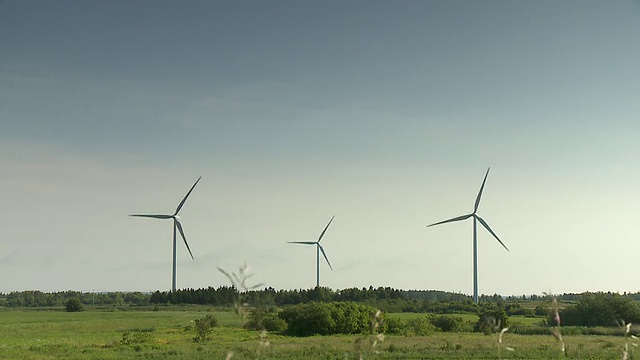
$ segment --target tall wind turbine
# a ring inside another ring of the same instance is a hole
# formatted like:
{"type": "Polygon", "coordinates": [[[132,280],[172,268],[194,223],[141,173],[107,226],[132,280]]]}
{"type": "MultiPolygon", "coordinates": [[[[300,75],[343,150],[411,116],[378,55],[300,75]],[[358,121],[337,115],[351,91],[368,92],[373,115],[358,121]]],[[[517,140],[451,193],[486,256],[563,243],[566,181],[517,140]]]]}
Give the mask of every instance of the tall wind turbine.
{"type": "Polygon", "coordinates": [[[156,214],[133,214],[129,216],[136,217],[140,217],[160,219],[173,219],[173,257],[172,280],[172,292],[176,292],[176,279],[177,273],[176,262],[177,264],[176,255],[176,229],[178,230],[190,255],[193,261],[194,258],[187,242],[187,240],[183,230],[183,228],[179,220],[180,218],[179,213],[181,209],[185,203],[187,199],[201,178],[199,177],[177,207],[175,211],[172,215],[156,214]]]}
{"type": "Polygon", "coordinates": [[[477,213],[478,208],[483,190],[490,168],[488,168],[475,202],[473,212],[469,214],[460,216],[439,222],[426,226],[429,227],[450,222],[463,221],[473,216],[473,270],[474,286],[473,301],[478,304],[478,278],[477,271],[478,273],[477,264],[477,222],[479,222],[508,252],[509,250],[488,225],[477,213]]]}
{"type": "Polygon", "coordinates": [[[335,216],[332,216],[329,222],[321,233],[317,241],[314,242],[310,241],[291,241],[287,243],[295,244],[312,245],[316,245],[317,249],[317,287],[321,286],[320,285],[320,252],[321,252],[330,268],[332,271],[332,267],[320,242],[328,228],[335,216]]]}

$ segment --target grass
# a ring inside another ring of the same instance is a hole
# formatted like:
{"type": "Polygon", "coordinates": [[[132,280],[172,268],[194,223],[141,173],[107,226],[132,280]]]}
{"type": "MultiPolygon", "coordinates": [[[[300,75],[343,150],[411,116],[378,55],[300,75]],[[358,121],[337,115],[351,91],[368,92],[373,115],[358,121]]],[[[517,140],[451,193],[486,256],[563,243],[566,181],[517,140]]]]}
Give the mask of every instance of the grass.
{"type": "MultiPolygon", "coordinates": [[[[232,312],[203,307],[175,308],[163,308],[159,311],[115,311],[93,310],[76,313],[60,311],[0,310],[0,359],[225,359],[230,351],[233,359],[358,359],[361,353],[364,359],[550,359],[561,358],[560,347],[552,335],[523,335],[504,333],[503,344],[498,344],[497,335],[486,335],[475,333],[439,333],[424,337],[388,336],[373,349],[363,335],[296,338],[267,334],[268,344],[255,332],[242,329],[240,319],[232,312]],[[194,320],[202,318],[211,313],[218,318],[220,326],[214,329],[208,341],[196,343],[192,340],[195,335],[194,320]]],[[[567,359],[602,359],[621,358],[626,340],[621,336],[565,336],[567,359]]],[[[395,317],[424,316],[424,314],[388,314],[395,317]]]]}
{"type": "MultiPolygon", "coordinates": [[[[512,325],[520,325],[529,326],[540,325],[544,318],[540,317],[509,316],[509,320],[512,325]]],[[[390,313],[386,315],[389,317],[401,319],[405,320],[428,316],[424,313],[390,313]]],[[[458,314],[445,314],[448,316],[454,316],[462,318],[465,321],[475,323],[478,319],[478,315],[474,314],[464,313],[460,313],[458,314]]]]}

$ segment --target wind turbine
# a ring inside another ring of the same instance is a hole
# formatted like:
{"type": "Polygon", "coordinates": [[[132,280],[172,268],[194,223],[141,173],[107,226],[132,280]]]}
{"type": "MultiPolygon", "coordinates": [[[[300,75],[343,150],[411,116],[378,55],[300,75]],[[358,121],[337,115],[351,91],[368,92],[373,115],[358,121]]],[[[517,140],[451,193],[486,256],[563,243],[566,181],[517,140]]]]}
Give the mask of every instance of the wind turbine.
{"type": "Polygon", "coordinates": [[[187,242],[187,240],[183,230],[183,228],[179,220],[180,218],[179,213],[181,209],[185,203],[187,199],[201,178],[199,177],[177,207],[175,211],[172,215],[156,214],[133,214],[129,216],[136,217],[140,217],[160,219],[173,219],[173,257],[172,280],[172,292],[176,292],[176,278],[177,274],[176,261],[176,229],[178,230],[191,257],[193,261],[194,258],[187,242]]]}
{"type": "Polygon", "coordinates": [[[509,250],[488,225],[477,213],[478,208],[483,190],[490,168],[488,168],[475,202],[473,212],[469,214],[460,216],[439,222],[428,225],[427,227],[429,227],[450,222],[463,221],[473,216],[473,266],[474,288],[473,301],[478,304],[478,280],[477,271],[478,273],[477,264],[477,222],[479,222],[508,252],[509,250]]]}
{"type": "Polygon", "coordinates": [[[320,242],[328,228],[335,216],[332,216],[329,222],[321,233],[317,241],[314,242],[310,241],[291,241],[287,243],[295,244],[312,245],[316,245],[317,249],[317,287],[321,286],[320,285],[320,252],[321,252],[330,268],[332,271],[332,267],[320,242]]]}

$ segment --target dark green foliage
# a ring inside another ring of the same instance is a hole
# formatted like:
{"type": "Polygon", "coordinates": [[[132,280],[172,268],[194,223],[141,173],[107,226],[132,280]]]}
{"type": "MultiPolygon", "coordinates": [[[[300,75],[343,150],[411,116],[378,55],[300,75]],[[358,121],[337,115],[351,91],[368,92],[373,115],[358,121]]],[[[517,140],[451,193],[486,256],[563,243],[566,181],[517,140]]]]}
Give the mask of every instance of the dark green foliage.
{"type": "Polygon", "coordinates": [[[83,306],[81,302],[77,299],[76,298],[72,298],[67,301],[65,305],[65,308],[67,312],[79,312],[83,310],[83,306]]]}
{"type": "Polygon", "coordinates": [[[508,316],[518,315],[525,316],[529,315],[533,315],[533,311],[526,309],[522,308],[520,304],[518,303],[508,303],[504,304],[505,313],[506,312],[508,316]]]}
{"type": "Polygon", "coordinates": [[[405,333],[406,329],[406,322],[401,319],[395,318],[390,318],[386,319],[382,329],[384,333],[389,334],[399,335],[403,335],[405,333]]]}
{"type": "Polygon", "coordinates": [[[479,314],[479,318],[474,327],[474,331],[478,332],[482,332],[487,335],[494,332],[498,332],[502,329],[508,327],[509,325],[508,317],[505,310],[501,308],[490,310],[484,310],[479,314]]]}
{"type": "Polygon", "coordinates": [[[13,292],[6,294],[0,294],[0,302],[10,307],[54,307],[65,306],[68,300],[74,298],[79,300],[82,304],[99,306],[110,305],[126,305],[138,306],[148,304],[149,295],[140,292],[122,293],[108,293],[86,292],[68,291],[48,293],[37,291],[23,291],[21,292],[13,292]]]}
{"type": "Polygon", "coordinates": [[[478,305],[469,300],[457,302],[446,302],[420,301],[414,300],[405,302],[401,312],[430,313],[442,314],[465,313],[477,313],[478,309],[478,305]]]}
{"type": "MultiPolygon", "coordinates": [[[[640,305],[630,297],[614,293],[585,293],[580,296],[577,304],[560,310],[560,316],[562,325],[580,326],[619,326],[625,323],[636,323],[640,322],[640,305]]],[[[549,325],[555,325],[552,313],[548,318],[549,325]]]]}
{"type": "Polygon", "coordinates": [[[271,332],[282,332],[286,331],[288,325],[287,325],[286,321],[282,319],[275,314],[272,316],[270,316],[264,319],[263,322],[264,330],[271,332]]]}
{"type": "Polygon", "coordinates": [[[264,330],[272,332],[283,332],[287,327],[287,322],[278,316],[277,309],[273,308],[268,308],[264,306],[260,306],[251,310],[248,321],[243,325],[246,329],[259,331],[264,330]]]}
{"type": "Polygon", "coordinates": [[[384,333],[389,334],[408,336],[426,336],[438,331],[440,330],[434,326],[431,321],[432,320],[431,316],[420,317],[406,320],[395,318],[386,319],[383,328],[381,329],[384,333]]]}
{"type": "Polygon", "coordinates": [[[343,334],[359,334],[369,332],[371,324],[374,319],[375,309],[369,306],[351,302],[336,302],[334,303],[313,303],[294,306],[286,309],[279,314],[280,318],[286,321],[288,325],[286,332],[288,335],[301,336],[343,334]]]}
{"type": "Polygon", "coordinates": [[[200,342],[205,341],[210,333],[211,333],[212,329],[218,325],[218,321],[216,317],[210,314],[201,319],[196,319],[195,322],[196,335],[193,339],[194,342],[200,342]]]}
{"type": "Polygon", "coordinates": [[[437,331],[436,327],[431,323],[430,317],[426,316],[424,317],[414,318],[406,321],[404,336],[424,336],[429,335],[437,331]]]}
{"type": "Polygon", "coordinates": [[[460,332],[465,331],[465,326],[466,324],[463,318],[458,316],[444,315],[437,315],[439,316],[434,316],[430,319],[432,324],[439,329],[444,332],[460,332]]]}
{"type": "Polygon", "coordinates": [[[331,315],[331,305],[322,303],[313,303],[300,305],[286,309],[278,315],[288,323],[287,334],[295,336],[328,335],[333,334],[336,326],[335,321],[331,315]]]}
{"type": "Polygon", "coordinates": [[[534,310],[534,314],[537,316],[542,316],[549,315],[550,311],[551,310],[547,307],[544,307],[539,305],[537,306],[536,306],[534,310]]]}

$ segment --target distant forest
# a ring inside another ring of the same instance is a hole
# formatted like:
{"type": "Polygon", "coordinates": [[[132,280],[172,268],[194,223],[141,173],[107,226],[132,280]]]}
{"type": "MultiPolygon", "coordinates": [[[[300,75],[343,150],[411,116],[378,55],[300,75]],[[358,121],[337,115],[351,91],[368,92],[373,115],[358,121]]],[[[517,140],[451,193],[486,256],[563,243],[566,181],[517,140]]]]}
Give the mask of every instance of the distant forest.
{"type": "MultiPolygon", "coordinates": [[[[354,301],[371,305],[387,312],[413,312],[450,313],[468,312],[475,313],[478,309],[469,295],[433,290],[403,290],[386,287],[353,288],[338,290],[322,287],[310,289],[284,290],[277,290],[270,288],[239,293],[234,287],[222,286],[217,288],[183,289],[173,293],[156,291],[152,293],[132,292],[80,292],[74,291],[54,292],[28,291],[0,293],[0,307],[61,307],[68,299],[77,298],[86,306],[95,306],[99,307],[110,306],[120,307],[124,306],[137,307],[145,306],[197,304],[231,308],[240,296],[245,303],[278,306],[285,306],[314,302],[354,301]]],[[[509,313],[516,315],[526,315],[533,310],[517,304],[532,301],[552,301],[550,296],[531,295],[511,296],[505,297],[495,294],[480,296],[480,303],[497,303],[506,307],[509,313]]],[[[553,296],[562,302],[577,302],[582,294],[568,293],[553,296]]],[[[622,296],[640,301],[640,293],[626,293],[622,296]]]]}

